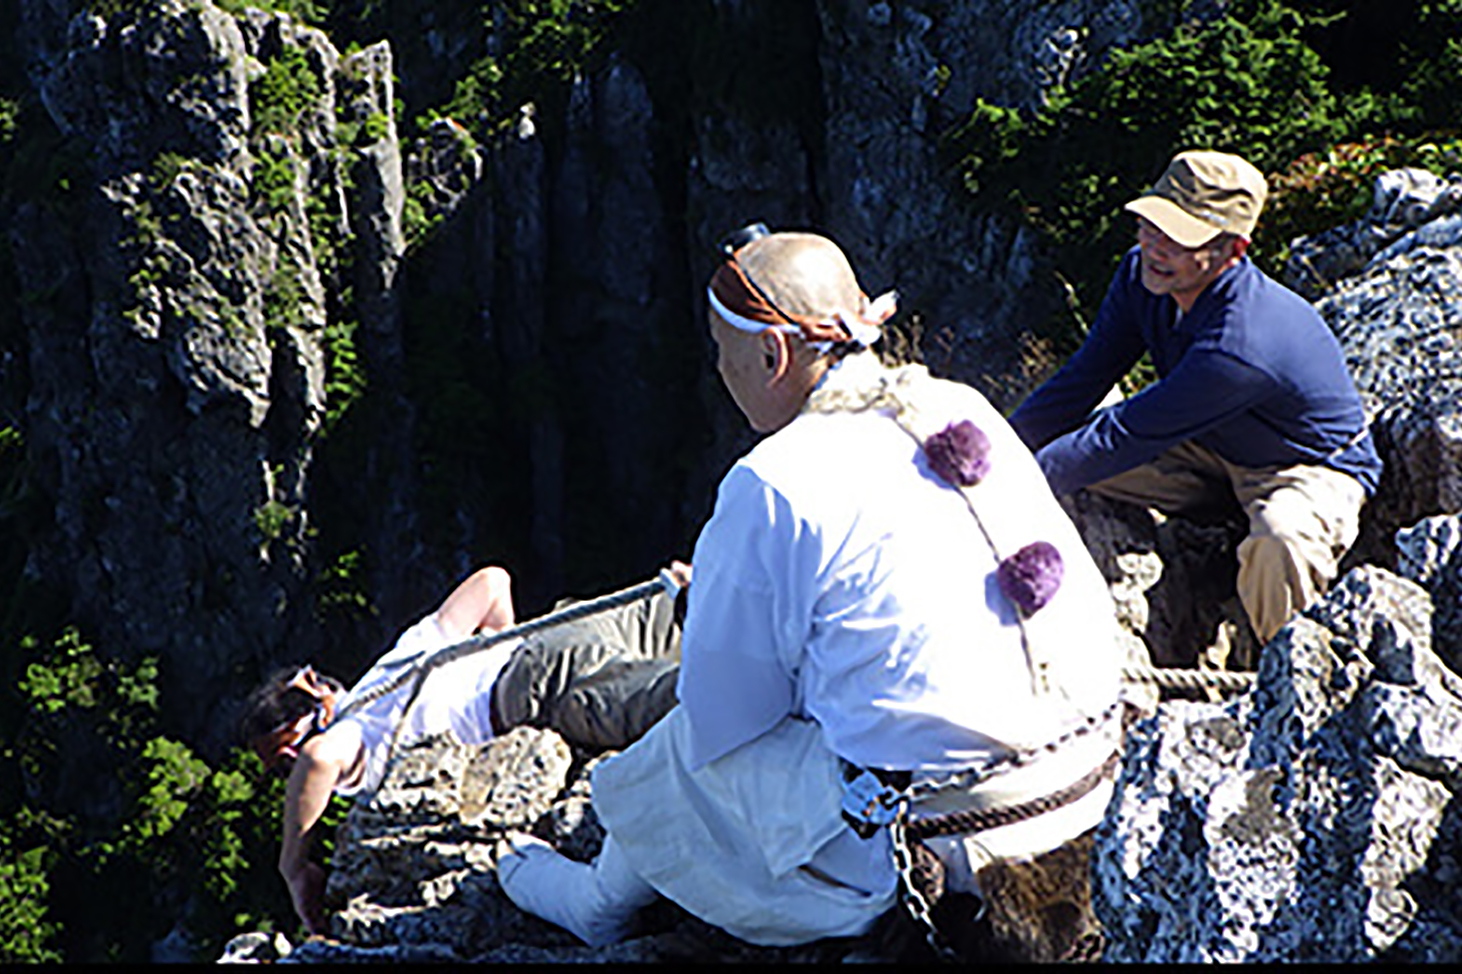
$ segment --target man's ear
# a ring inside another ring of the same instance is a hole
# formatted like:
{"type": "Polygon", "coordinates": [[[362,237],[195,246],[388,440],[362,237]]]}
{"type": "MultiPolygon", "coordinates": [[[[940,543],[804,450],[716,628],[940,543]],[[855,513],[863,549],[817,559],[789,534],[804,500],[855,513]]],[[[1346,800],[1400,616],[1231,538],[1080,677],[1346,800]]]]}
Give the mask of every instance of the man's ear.
{"type": "Polygon", "coordinates": [[[791,354],[790,345],[785,334],[773,328],[767,328],[760,333],[761,349],[764,364],[767,370],[767,378],[769,382],[777,380],[787,372],[791,364],[791,354]]]}
{"type": "Polygon", "coordinates": [[[1237,258],[1244,257],[1251,242],[1249,239],[1242,236],[1236,236],[1234,239],[1233,256],[1237,258]]]}

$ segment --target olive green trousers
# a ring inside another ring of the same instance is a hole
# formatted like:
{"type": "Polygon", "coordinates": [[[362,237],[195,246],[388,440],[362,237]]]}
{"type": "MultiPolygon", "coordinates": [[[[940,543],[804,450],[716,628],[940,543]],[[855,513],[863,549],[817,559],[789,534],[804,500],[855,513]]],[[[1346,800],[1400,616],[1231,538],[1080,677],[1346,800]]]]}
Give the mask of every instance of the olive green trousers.
{"type": "MultiPolygon", "coordinates": [[[[622,750],[645,732],[677,703],[675,694],[680,658],[680,628],[672,596],[662,592],[652,597],[536,633],[515,650],[494,684],[491,710],[495,734],[501,734],[517,725],[553,729],[571,744],[592,750],[622,750]]],[[[557,603],[555,610],[576,601],[568,598],[557,603]]]]}

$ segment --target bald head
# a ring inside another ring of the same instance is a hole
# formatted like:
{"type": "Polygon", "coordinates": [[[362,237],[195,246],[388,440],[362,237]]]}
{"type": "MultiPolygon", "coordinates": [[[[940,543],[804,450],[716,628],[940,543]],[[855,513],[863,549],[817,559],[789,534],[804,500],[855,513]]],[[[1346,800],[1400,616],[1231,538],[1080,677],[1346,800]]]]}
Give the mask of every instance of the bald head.
{"type": "Polygon", "coordinates": [[[766,432],[780,429],[796,416],[826,370],[847,353],[876,343],[881,323],[895,309],[892,293],[870,305],[842,251],[828,239],[811,233],[783,232],[760,237],[740,247],[714,274],[708,287],[710,333],[717,346],[717,368],[728,390],[755,430],[766,432]]]}
{"type": "Polygon", "coordinates": [[[852,268],[843,252],[829,239],[815,234],[795,232],[780,232],[755,240],[737,252],[737,260],[779,307],[793,314],[822,317],[847,309],[860,310],[864,299],[852,268]]]}

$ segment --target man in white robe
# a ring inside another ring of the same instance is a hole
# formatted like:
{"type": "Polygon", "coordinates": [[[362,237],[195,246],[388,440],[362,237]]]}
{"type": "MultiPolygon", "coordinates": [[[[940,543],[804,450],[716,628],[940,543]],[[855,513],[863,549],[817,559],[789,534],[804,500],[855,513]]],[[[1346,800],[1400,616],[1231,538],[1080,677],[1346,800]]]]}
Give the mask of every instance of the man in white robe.
{"type": "Polygon", "coordinates": [[[594,865],[571,862],[538,841],[519,836],[499,859],[499,878],[510,899],[596,945],[631,934],[635,912],[662,894],[702,919],[754,944],[785,945],[863,933],[896,902],[897,881],[888,826],[874,822],[863,839],[845,816],[844,781],[861,768],[913,773],[912,816],[1017,805],[1099,778],[1053,810],[970,835],[929,839],[953,889],[977,892],[976,872],[991,859],[1038,856],[1090,830],[1100,821],[1112,790],[1109,760],[1120,743],[1120,646],[1108,587],[1031,455],[995,409],[972,388],[931,378],[921,367],[886,370],[870,351],[893,300],[868,301],[842,252],[826,237],[761,231],[732,249],[708,288],[710,330],[723,383],[754,429],[768,435],[729,471],[695,549],[676,706],[637,743],[600,766],[592,777],[594,805],[608,836],[594,865]],[[938,782],[981,767],[990,773],[935,794],[938,782]]]}

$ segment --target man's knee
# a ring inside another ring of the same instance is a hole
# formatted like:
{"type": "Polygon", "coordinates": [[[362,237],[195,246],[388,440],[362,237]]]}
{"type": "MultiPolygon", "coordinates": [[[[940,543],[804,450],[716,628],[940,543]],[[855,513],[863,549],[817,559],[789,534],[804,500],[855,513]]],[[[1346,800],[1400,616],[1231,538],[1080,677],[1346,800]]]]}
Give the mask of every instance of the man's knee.
{"type": "Polygon", "coordinates": [[[1296,614],[1326,588],[1333,577],[1335,562],[1333,555],[1323,551],[1308,539],[1271,533],[1248,536],[1238,549],[1237,592],[1261,644],[1266,643],[1296,614]]]}

